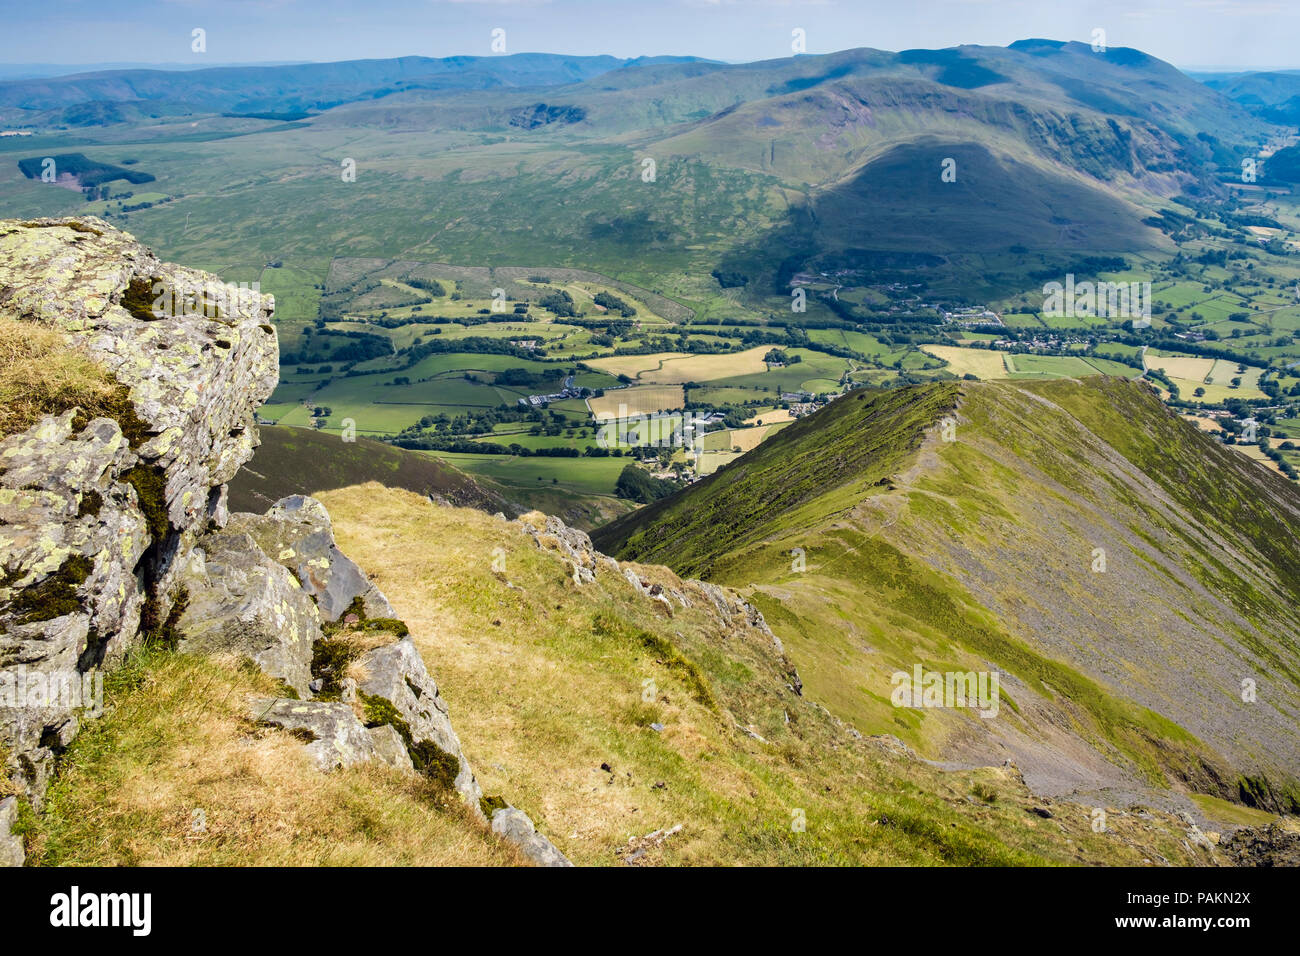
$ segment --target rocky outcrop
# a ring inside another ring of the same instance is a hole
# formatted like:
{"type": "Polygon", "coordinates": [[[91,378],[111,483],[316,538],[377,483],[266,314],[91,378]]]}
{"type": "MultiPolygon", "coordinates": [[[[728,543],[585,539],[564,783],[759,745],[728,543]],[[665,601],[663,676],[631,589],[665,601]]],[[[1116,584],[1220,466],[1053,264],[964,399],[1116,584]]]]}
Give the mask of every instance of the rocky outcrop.
{"type": "Polygon", "coordinates": [[[385,597],[368,579],[358,566],[343,554],[336,546],[328,513],[320,502],[300,494],[280,500],[263,515],[234,515],[231,521],[232,529],[250,533],[263,552],[295,573],[302,587],[316,602],[325,621],[337,621],[359,597],[364,614],[372,618],[394,618],[395,613],[385,597]]]}
{"type": "Polygon", "coordinates": [[[539,547],[557,552],[565,557],[570,575],[577,585],[588,584],[595,580],[598,553],[594,549],[589,536],[584,532],[569,527],[558,518],[533,510],[521,516],[518,520],[519,525],[534,538],[539,547]]]}
{"type": "Polygon", "coordinates": [[[316,604],[287,569],[268,558],[248,533],[227,530],[210,533],[200,538],[182,562],[178,582],[185,601],[175,628],[179,649],[188,652],[227,651],[253,659],[267,674],[282,680],[301,697],[310,697],[312,648],[322,635],[319,615],[316,604]]]}
{"type": "Polygon", "coordinates": [[[512,807],[497,808],[492,815],[491,824],[493,832],[515,843],[526,857],[538,866],[551,867],[569,867],[573,864],[548,840],[536,831],[533,824],[526,814],[512,807]]]}
{"type": "Polygon", "coordinates": [[[450,756],[456,763],[452,786],[477,811],[483,794],[462,751],[460,742],[451,724],[447,706],[413,642],[406,639],[368,651],[357,660],[357,668],[363,675],[358,681],[357,690],[361,699],[376,698],[387,702],[395,711],[401,723],[397,727],[414,759],[424,763],[438,760],[441,753],[450,756]]]}
{"type": "MultiPolygon", "coordinates": [[[[83,676],[118,658],[142,633],[165,629],[178,592],[177,577],[198,536],[224,516],[224,485],[252,454],[254,410],[268,398],[278,378],[278,344],[270,322],[274,301],[253,291],[232,289],[208,274],[162,263],[134,239],[96,219],[0,220],[0,315],[57,329],[120,382],[123,397],[115,414],[85,421],[75,409],[46,417],[27,430],[0,441],[0,678],[39,674],[44,687],[84,687],[83,676]]],[[[8,752],[8,771],[39,802],[55,755],[75,735],[82,697],[60,691],[0,709],[0,738],[8,752]]]]}
{"type": "Polygon", "coordinates": [[[392,606],[361,569],[336,547],[329,513],[317,499],[295,495],[275,503],[265,515],[232,514],[225,529],[211,531],[195,541],[179,577],[187,600],[174,628],[181,651],[234,653],[252,660],[291,689],[295,697],[257,699],[251,705],[257,722],[281,727],[303,738],[318,769],[329,770],[374,761],[429,776],[459,794],[473,813],[479,814],[482,793],[451,723],[447,705],[392,606]],[[378,646],[367,646],[371,634],[382,635],[378,646]],[[334,654],[316,656],[329,642],[334,654]],[[314,660],[323,669],[313,674],[314,660]]]}
{"type": "Polygon", "coordinates": [[[599,571],[622,577],[637,594],[654,603],[656,610],[670,618],[677,608],[705,607],[713,612],[719,636],[744,635],[770,643],[783,660],[788,685],[795,694],[802,694],[802,683],[797,671],[786,655],[781,640],[770,628],[759,609],[745,600],[733,589],[694,579],[680,579],[668,569],[660,566],[649,568],[630,562],[621,562],[596,550],[589,536],[584,532],[568,527],[558,518],[535,511],[520,516],[516,523],[540,548],[560,554],[574,584],[580,586],[594,582],[599,571]],[[642,575],[653,574],[654,580],[642,575]]]}
{"type": "MultiPolygon", "coordinates": [[[[329,514],[319,500],[294,495],[276,503],[265,515],[232,514],[225,530],[212,532],[196,541],[184,580],[190,599],[177,625],[181,649],[238,651],[257,661],[264,671],[285,681],[302,699],[262,697],[250,701],[250,717],[261,724],[279,727],[299,737],[317,768],[324,772],[376,762],[406,773],[421,774],[458,795],[472,813],[486,822],[483,794],[451,722],[449,708],[393,608],[364,572],[336,547],[329,514]],[[313,650],[323,641],[346,642],[374,631],[404,633],[399,639],[364,649],[348,660],[346,677],[331,676],[331,699],[306,699],[325,692],[322,677],[310,673],[313,650]]],[[[570,862],[538,831],[524,812],[508,805],[494,811],[490,824],[499,836],[518,845],[526,858],[541,866],[566,866],[570,862]]]]}
{"type": "Polygon", "coordinates": [[[1220,848],[1234,865],[1260,867],[1284,866],[1293,867],[1300,866],[1300,832],[1294,825],[1288,826],[1281,823],[1274,823],[1261,827],[1242,827],[1221,843],[1220,848]]]}
{"type": "Polygon", "coordinates": [[[374,740],[348,704],[339,702],[315,701],[300,701],[292,699],[256,697],[250,701],[249,717],[259,723],[280,727],[291,732],[305,742],[306,750],[319,770],[326,771],[350,767],[377,760],[377,748],[374,740]]]}

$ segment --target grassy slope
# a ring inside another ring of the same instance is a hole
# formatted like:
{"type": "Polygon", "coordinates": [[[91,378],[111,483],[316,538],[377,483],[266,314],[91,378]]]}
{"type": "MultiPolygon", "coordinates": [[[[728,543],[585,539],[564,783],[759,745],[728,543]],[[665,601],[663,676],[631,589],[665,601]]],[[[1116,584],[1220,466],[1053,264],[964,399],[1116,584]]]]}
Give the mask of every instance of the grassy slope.
{"type": "Polygon", "coordinates": [[[41,816],[26,810],[21,825],[29,851],[28,865],[91,866],[189,865],[296,866],[369,865],[521,865],[520,854],[472,821],[462,807],[418,778],[405,777],[387,768],[367,765],[327,774],[318,773],[293,735],[252,725],[246,714],[248,694],[276,695],[277,685],[260,672],[229,660],[188,656],[157,649],[139,651],[105,680],[105,716],[87,721],[65,755],[41,816]]]}
{"type": "Polygon", "coordinates": [[[409,494],[369,485],[325,494],[341,547],[370,572],[403,616],[451,705],[452,718],[486,792],[507,792],[570,857],[582,864],[610,864],[629,837],[682,823],[683,831],[650,855],[650,862],[696,864],[1138,862],[1155,852],[1179,863],[1190,859],[1181,842],[1125,813],[1108,834],[1091,833],[1087,808],[1058,804],[1056,820],[1042,820],[1027,812],[1031,799],[1012,771],[998,768],[947,774],[854,738],[819,706],[790,692],[785,664],[769,642],[749,632],[722,635],[701,594],[664,568],[637,567],[642,579],[684,589],[695,605],[666,618],[617,575],[602,568],[595,584],[574,588],[559,557],[538,547],[515,525],[464,509],[433,507],[409,494]],[[790,823],[796,807],[807,813],[807,832],[793,833],[790,823]],[[492,573],[496,548],[502,549],[506,575],[492,573]],[[654,703],[642,701],[646,679],[655,681],[654,703]],[[737,728],[740,724],[763,737],[760,742],[737,728]]]}
{"type": "MultiPolygon", "coordinates": [[[[595,583],[575,589],[559,555],[540,549],[518,526],[470,509],[434,506],[421,496],[372,484],[325,493],[341,546],[373,574],[411,629],[450,706],[453,721],[487,793],[507,793],[567,855],[580,864],[613,865],[630,837],[681,824],[683,829],[642,861],[648,864],[971,864],[1213,862],[1205,851],[1187,848],[1182,825],[1163,813],[1142,814],[1112,805],[1106,832],[1093,833],[1089,807],[1055,801],[1052,820],[1028,812],[1037,802],[1010,768],[944,773],[881,742],[857,738],[821,707],[790,692],[788,662],[753,628],[722,633],[706,597],[664,568],[636,566],[641,578],[683,590],[693,604],[667,617],[616,573],[602,567],[595,583]],[[806,813],[806,832],[791,828],[795,809],[806,813]],[[646,678],[655,682],[651,703],[643,699],[646,678]],[[502,555],[507,574],[492,572],[502,555]]],[[[145,648],[108,676],[105,715],[88,723],[63,757],[43,815],[25,812],[21,825],[34,863],[69,865],[190,864],[518,864],[520,858],[438,793],[377,766],[320,775],[291,735],[251,726],[244,714],[246,694],[275,692],[269,679],[238,662],[145,648]]]]}
{"type": "MultiPolygon", "coordinates": [[[[306,428],[286,426],[260,426],[261,443],[252,461],[230,482],[229,509],[261,513],[279,499],[292,494],[311,494],[372,481],[424,495],[436,495],[456,504],[489,512],[517,513],[533,508],[561,516],[570,525],[586,529],[624,513],[631,506],[621,499],[572,486],[573,475],[566,475],[563,485],[551,485],[550,476],[572,469],[565,459],[536,457],[440,455],[409,451],[357,435],[356,442],[343,442],[338,434],[306,428]],[[544,475],[545,482],[537,482],[536,475],[544,475]]],[[[623,466],[610,464],[607,472],[623,466]]]]}
{"type": "Polygon", "coordinates": [[[796,421],[740,461],[693,486],[688,493],[663,500],[599,530],[592,536],[599,548],[637,560],[670,563],[683,574],[709,576],[713,560],[770,534],[778,516],[784,523],[815,521],[850,505],[856,498],[892,475],[920,445],[927,428],[957,404],[958,386],[944,383],[933,387],[901,389],[869,397],[865,390],[831,405],[818,415],[796,421]]]}
{"type": "Polygon", "coordinates": [[[921,441],[920,434],[954,398],[957,386],[939,385],[840,401],[786,430],[712,479],[597,531],[598,545],[623,557],[660,561],[754,591],[754,597],[801,667],[811,691],[865,730],[890,730],[923,750],[980,757],[982,730],[1032,763],[1054,747],[1075,764],[1073,772],[1043,765],[1044,785],[1074,788],[1107,776],[1098,754],[1123,767],[1125,779],[1237,796],[1232,769],[1263,769],[1284,779],[1295,774],[1297,689],[1297,616],[1300,502],[1292,487],[1177,421],[1142,386],[1098,378],[1047,383],[964,386],[956,442],[921,441]],[[984,669],[989,661],[1007,673],[1005,719],[980,726],[951,712],[895,710],[889,703],[889,673],[921,661],[928,669],[984,669]],[[1269,689],[1257,706],[1240,702],[1240,680],[1247,675],[1269,689]],[[788,478],[796,472],[821,478],[809,495],[788,478]],[[1096,546],[1107,551],[1107,573],[1091,571],[1096,546]],[[807,571],[792,569],[793,548],[805,549],[807,571]],[[919,415],[902,418],[896,408],[905,401],[919,415]]]}

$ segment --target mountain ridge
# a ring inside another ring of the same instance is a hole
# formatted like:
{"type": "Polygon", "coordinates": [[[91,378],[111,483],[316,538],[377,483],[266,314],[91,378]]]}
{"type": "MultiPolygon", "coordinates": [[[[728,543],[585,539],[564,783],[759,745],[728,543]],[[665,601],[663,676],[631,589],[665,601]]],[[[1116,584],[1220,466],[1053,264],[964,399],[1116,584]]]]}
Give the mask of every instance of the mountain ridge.
{"type": "Polygon", "coordinates": [[[1000,739],[940,720],[906,721],[904,739],[937,757],[986,759],[1009,747],[1033,785],[1068,793],[1096,777],[1118,788],[1173,787],[1250,801],[1254,777],[1267,777],[1281,806],[1295,803],[1297,658],[1300,497],[1292,486],[1179,421],[1142,385],[1101,378],[1041,383],[917,386],[907,390],[933,399],[932,420],[899,424],[872,402],[899,402],[894,394],[851,393],[819,412],[801,432],[788,429],[703,482],[595,531],[595,543],[621,559],[656,561],[743,589],[789,645],[811,691],[834,699],[836,712],[878,729],[900,720],[885,701],[889,668],[966,652],[1000,667],[1012,698],[1088,742],[1092,757],[1072,747],[1078,770],[1057,764],[1033,742],[1030,725],[1000,739]],[[764,500],[765,482],[778,486],[793,463],[826,475],[828,490],[805,501],[764,500]],[[834,468],[855,438],[865,447],[906,449],[838,478],[834,468]],[[734,501],[751,531],[730,543],[726,513],[734,501]],[[837,416],[842,433],[836,441],[816,443],[837,416]],[[1244,680],[1269,691],[1244,701],[1244,680]],[[1099,774],[1097,754],[1120,770],[1099,774]],[[1203,703],[1200,690],[1214,687],[1216,704],[1203,703]],[[790,570],[793,548],[807,570],[790,570]],[[954,406],[949,426],[937,423],[954,406]],[[937,437],[951,426],[953,442],[937,437]]]}

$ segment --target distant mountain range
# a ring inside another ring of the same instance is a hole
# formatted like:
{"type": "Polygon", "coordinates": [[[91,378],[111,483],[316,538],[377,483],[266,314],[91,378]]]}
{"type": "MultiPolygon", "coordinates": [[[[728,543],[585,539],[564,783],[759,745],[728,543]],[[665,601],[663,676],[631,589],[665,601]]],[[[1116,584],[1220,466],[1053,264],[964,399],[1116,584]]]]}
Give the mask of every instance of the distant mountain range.
{"type": "Polygon", "coordinates": [[[1205,76],[1201,79],[1207,86],[1220,92],[1242,105],[1264,120],[1275,123],[1293,125],[1300,123],[1300,71],[1276,71],[1269,72],[1230,74],[1214,76],[1205,76]]]}
{"type": "Polygon", "coordinates": [[[346,103],[376,99],[402,92],[549,86],[588,79],[616,69],[662,62],[696,62],[694,58],[660,57],[629,59],[525,53],[498,57],[459,56],[436,59],[423,57],[277,65],[246,65],[196,69],[133,68],[22,79],[0,83],[0,110],[14,109],[41,116],[41,122],[58,121],[61,111],[72,111],[69,125],[90,125],[77,122],[89,105],[111,103],[116,107],[107,122],[195,113],[321,111],[346,103]]]}
{"type": "MultiPolygon", "coordinates": [[[[1164,198],[1221,192],[1220,178],[1258,150],[1272,129],[1249,96],[1284,104],[1288,73],[1265,82],[1241,77],[1225,94],[1138,50],[1029,38],[1003,47],[968,46],[895,52],[862,49],[733,65],[688,57],[620,58],[528,54],[494,57],[407,58],[187,71],[133,70],[0,83],[0,124],[54,131],[139,128],[148,140],[221,136],[274,135],[255,121],[306,123],[326,141],[340,131],[381,134],[384,150],[424,141],[418,166],[455,181],[413,197],[409,180],[385,189],[352,216],[373,217],[374,233],[391,233],[395,213],[419,206],[431,222],[458,223],[438,236],[443,256],[475,262],[509,251],[514,261],[548,261],[616,271],[653,254],[661,269],[724,274],[752,289],[784,291],[794,271],[948,265],[961,256],[1038,255],[1034,268],[1067,270],[1082,253],[1171,251],[1167,236],[1146,223],[1164,198]],[[492,144],[514,139],[546,176],[501,166],[492,144]],[[654,189],[629,189],[647,158],[659,163],[654,189]],[[474,176],[439,166],[454,142],[474,176]],[[547,184],[561,181],[581,184],[559,193],[547,184]],[[492,216],[466,215],[484,203],[492,216]]],[[[297,179],[287,171],[264,186],[263,201],[278,208],[278,233],[339,247],[315,220],[299,229],[293,220],[310,214],[299,200],[274,194],[297,179]]],[[[982,262],[968,265],[962,287],[1023,288],[1023,276],[1001,277],[982,262]]],[[[150,171],[173,192],[209,193],[187,168],[150,171]]],[[[412,158],[395,161],[393,169],[414,169],[412,158]]],[[[269,151],[266,163],[283,162],[284,152],[269,151]]]]}

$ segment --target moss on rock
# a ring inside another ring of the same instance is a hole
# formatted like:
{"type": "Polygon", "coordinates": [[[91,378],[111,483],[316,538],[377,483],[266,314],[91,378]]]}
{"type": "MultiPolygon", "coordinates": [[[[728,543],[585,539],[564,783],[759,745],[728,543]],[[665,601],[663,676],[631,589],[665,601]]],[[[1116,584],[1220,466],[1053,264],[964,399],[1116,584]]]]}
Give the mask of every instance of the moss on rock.
{"type": "Polygon", "coordinates": [[[82,608],[76,592],[93,571],[93,561],[79,553],[66,559],[56,572],[40,582],[22,590],[9,601],[9,609],[18,617],[17,624],[27,624],[50,620],[77,612],[82,608]]]}
{"type": "Polygon", "coordinates": [[[170,522],[166,499],[166,473],[161,467],[140,464],[122,473],[121,480],[134,488],[137,494],[140,509],[146,520],[147,530],[154,541],[163,540],[170,528],[170,522]]]}

